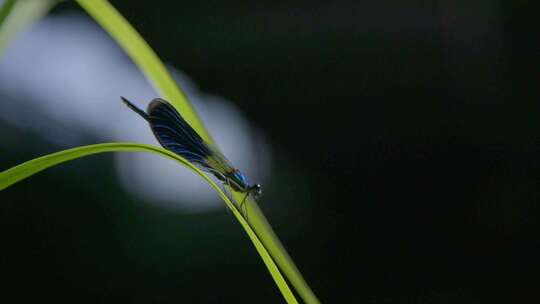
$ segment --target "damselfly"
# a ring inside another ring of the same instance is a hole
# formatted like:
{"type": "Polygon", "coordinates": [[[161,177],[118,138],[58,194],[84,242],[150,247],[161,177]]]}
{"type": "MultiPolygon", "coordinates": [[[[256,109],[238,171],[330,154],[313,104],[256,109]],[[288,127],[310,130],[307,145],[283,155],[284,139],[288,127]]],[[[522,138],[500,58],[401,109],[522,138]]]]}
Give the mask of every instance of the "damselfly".
{"type": "Polygon", "coordinates": [[[248,195],[252,194],[256,197],[261,194],[261,186],[258,184],[250,184],[244,174],[232,166],[230,162],[211,144],[202,139],[197,133],[167,101],[159,98],[153,99],[149,104],[146,112],[136,106],[124,97],[121,97],[122,101],[131,109],[138,114],[148,122],[155,136],[161,145],[168,150],[179,155],[195,165],[202,170],[211,173],[218,179],[225,184],[231,187],[235,191],[247,194],[241,204],[244,202],[248,195]]]}

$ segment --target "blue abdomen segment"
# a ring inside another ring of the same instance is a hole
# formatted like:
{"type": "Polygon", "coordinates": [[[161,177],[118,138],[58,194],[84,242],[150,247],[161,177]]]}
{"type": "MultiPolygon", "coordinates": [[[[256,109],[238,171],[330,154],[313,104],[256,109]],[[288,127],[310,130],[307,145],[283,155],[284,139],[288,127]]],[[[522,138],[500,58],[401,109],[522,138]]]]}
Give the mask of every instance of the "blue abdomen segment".
{"type": "Polygon", "coordinates": [[[228,174],[227,173],[227,177],[229,180],[229,185],[236,191],[242,192],[246,192],[248,190],[249,186],[247,179],[243,173],[236,169],[228,174]]]}
{"type": "Polygon", "coordinates": [[[237,179],[240,183],[241,186],[246,187],[248,186],[248,182],[245,176],[240,171],[236,171],[234,174],[237,179]]]}

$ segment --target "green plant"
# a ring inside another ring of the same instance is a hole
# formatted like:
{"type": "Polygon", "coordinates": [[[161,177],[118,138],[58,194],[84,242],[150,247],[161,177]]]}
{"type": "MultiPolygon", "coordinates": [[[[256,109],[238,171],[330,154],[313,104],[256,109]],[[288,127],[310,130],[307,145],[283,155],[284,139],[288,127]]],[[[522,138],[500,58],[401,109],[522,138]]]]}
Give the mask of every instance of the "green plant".
{"type": "MultiPolygon", "coordinates": [[[[134,143],[105,143],[80,147],[58,152],[29,161],[0,173],[0,190],[10,186],[17,182],[52,166],[89,155],[107,152],[151,152],[175,160],[200,176],[216,191],[226,204],[248,235],[269,271],[282,294],[288,303],[298,303],[283,275],[287,278],[298,294],[307,303],[320,303],[303,278],[257,205],[251,198],[246,201],[246,209],[249,216],[249,223],[238,209],[238,203],[243,199],[243,195],[232,191],[234,203],[229,200],[215,183],[199,170],[188,162],[177,155],[158,147],[134,143]]],[[[163,64],[144,40],[118,12],[105,0],[78,0],[77,2],[100,24],[127,53],[141,70],[161,96],[169,101],[182,115],[195,130],[207,141],[213,142],[211,138],[184,95],[166,70],[163,64]]],[[[7,0],[0,11],[0,16],[6,17],[12,8],[15,1],[7,0]]],[[[0,18],[1,27],[3,18],[0,18]]],[[[34,19],[40,14],[35,14],[34,19]]],[[[27,24],[32,19],[27,19],[27,24]]],[[[17,12],[13,9],[12,14],[17,12]]]]}
{"type": "Polygon", "coordinates": [[[56,4],[59,0],[22,1],[10,0],[5,0],[0,9],[0,51],[5,47],[10,39],[18,32],[22,31],[27,26],[47,13],[54,4],[56,4]]]}

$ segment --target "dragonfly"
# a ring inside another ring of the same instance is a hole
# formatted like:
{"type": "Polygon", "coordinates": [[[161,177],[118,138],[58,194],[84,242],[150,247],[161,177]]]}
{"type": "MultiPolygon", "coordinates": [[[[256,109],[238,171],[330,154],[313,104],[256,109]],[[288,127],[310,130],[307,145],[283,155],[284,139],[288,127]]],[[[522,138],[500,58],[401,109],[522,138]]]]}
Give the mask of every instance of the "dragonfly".
{"type": "Polygon", "coordinates": [[[154,135],[160,144],[166,149],[184,158],[202,170],[212,174],[223,183],[227,185],[235,191],[246,194],[240,206],[244,203],[245,199],[250,195],[257,199],[261,194],[262,189],[260,184],[250,184],[244,174],[238,169],[232,166],[230,161],[213,145],[204,140],[185,120],[170,103],[163,99],[159,98],[154,99],[148,104],[146,112],[135,105],[124,97],[121,97],[122,101],[132,110],[148,122],[154,135]]]}

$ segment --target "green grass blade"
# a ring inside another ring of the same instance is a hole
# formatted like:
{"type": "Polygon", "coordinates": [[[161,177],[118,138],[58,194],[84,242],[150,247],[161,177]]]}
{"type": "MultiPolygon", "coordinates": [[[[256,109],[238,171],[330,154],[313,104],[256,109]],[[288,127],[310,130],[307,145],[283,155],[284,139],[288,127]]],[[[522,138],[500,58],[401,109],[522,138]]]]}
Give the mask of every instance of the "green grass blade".
{"type": "Polygon", "coordinates": [[[115,40],[131,58],[162,97],[172,103],[190,125],[206,140],[211,142],[211,138],[196,114],[185,96],[179,88],[155,53],[142,37],[138,34],[119,12],[107,1],[103,0],[78,0],[79,5],[85,9],[87,13],[93,17],[115,40]]]}
{"type": "Polygon", "coordinates": [[[213,182],[210,178],[189,162],[175,154],[162,148],[154,146],[134,143],[105,143],[79,147],[58,152],[31,160],[4,171],[0,173],[0,191],[16,183],[41,171],[64,162],[95,154],[107,152],[150,152],[171,159],[175,160],[194,172],[206,181],[218,194],[223,200],[244,229],[264,262],[282,294],[288,303],[298,303],[278,268],[267,250],[250,226],[241,214],[236,205],[232,203],[217,184],[213,182]]]}
{"type": "MultiPolygon", "coordinates": [[[[141,70],[160,94],[166,99],[170,101],[197,132],[207,141],[213,142],[209,134],[183,94],[172,79],[162,63],[154,52],[144,40],[112,5],[105,0],[77,0],[80,5],[99,23],[126,52],[141,70]]],[[[270,226],[257,204],[251,200],[248,202],[249,220],[251,225],[277,264],[304,301],[309,304],[315,304],[319,302],[270,226]]],[[[241,202],[243,198],[235,196],[235,202],[241,202]]]]}
{"type": "MultiPolygon", "coordinates": [[[[257,234],[274,260],[290,283],[295,289],[304,302],[310,304],[320,303],[318,299],[306,282],[298,269],[287,252],[264,215],[254,200],[250,196],[245,203],[250,225],[257,234]]],[[[233,197],[236,202],[241,202],[245,195],[233,192],[233,197]]]]}
{"type": "Polygon", "coordinates": [[[4,49],[12,38],[19,32],[23,30],[32,23],[46,14],[59,0],[20,1],[12,0],[6,0],[0,10],[0,51],[4,49]]]}
{"type": "Polygon", "coordinates": [[[6,0],[2,5],[2,6],[0,9],[0,27],[1,27],[4,21],[11,11],[14,5],[16,0],[6,0]]]}

